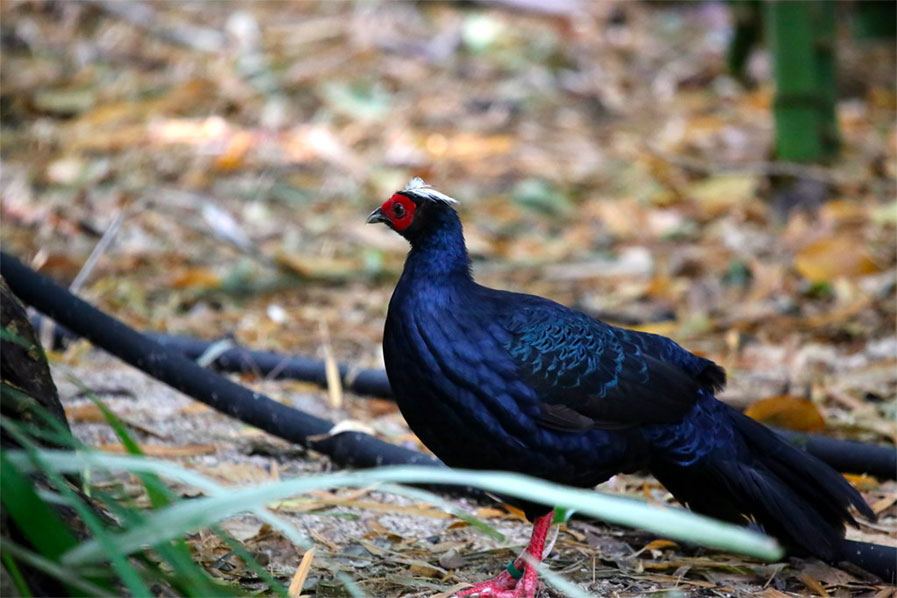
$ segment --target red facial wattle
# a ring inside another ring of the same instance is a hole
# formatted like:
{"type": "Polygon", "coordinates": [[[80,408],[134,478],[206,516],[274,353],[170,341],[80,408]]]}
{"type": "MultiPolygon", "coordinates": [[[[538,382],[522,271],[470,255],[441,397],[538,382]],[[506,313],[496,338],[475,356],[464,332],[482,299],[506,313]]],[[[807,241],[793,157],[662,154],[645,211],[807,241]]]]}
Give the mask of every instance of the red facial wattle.
{"type": "Polygon", "coordinates": [[[400,194],[394,194],[391,198],[384,202],[380,208],[382,213],[391,223],[396,231],[403,231],[412,223],[416,204],[409,198],[400,194]]]}

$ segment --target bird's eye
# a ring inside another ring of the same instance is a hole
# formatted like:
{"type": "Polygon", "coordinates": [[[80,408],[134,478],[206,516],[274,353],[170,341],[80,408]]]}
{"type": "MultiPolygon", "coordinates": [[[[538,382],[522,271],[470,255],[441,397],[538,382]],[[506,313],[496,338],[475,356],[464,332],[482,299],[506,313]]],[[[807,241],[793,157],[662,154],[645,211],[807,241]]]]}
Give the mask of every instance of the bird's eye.
{"type": "Polygon", "coordinates": [[[393,213],[396,218],[400,218],[404,217],[405,213],[405,207],[400,203],[394,203],[392,209],[393,213]]]}

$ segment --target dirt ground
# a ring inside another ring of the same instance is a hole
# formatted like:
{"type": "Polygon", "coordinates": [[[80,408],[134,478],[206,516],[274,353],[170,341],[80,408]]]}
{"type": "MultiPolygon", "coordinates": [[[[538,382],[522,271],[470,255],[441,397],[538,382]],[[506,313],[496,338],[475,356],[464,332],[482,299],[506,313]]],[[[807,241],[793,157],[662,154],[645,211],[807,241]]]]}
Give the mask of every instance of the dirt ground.
{"type": "MultiPolygon", "coordinates": [[[[317,552],[305,588],[316,596],[342,596],[344,591],[333,578],[334,571],[347,572],[371,596],[444,596],[464,583],[491,577],[522,549],[528,539],[530,525],[511,509],[461,498],[448,499],[487,522],[507,537],[504,543],[493,540],[442,510],[406,498],[370,489],[318,493],[282,504],[276,511],[312,538],[317,552]]],[[[120,451],[116,436],[71,378],[87,386],[125,421],[148,454],[173,459],[226,485],[253,484],[332,470],[327,458],[294,446],[217,413],[96,350],[76,357],[77,366],[58,361],[52,369],[76,434],[83,442],[107,451],[120,451]]],[[[645,533],[594,522],[574,520],[563,527],[549,561],[552,568],[594,595],[620,597],[673,592],[686,596],[779,596],[826,592],[833,595],[889,597],[891,590],[864,577],[814,561],[795,559],[782,563],[768,564],[662,540],[645,533]]],[[[243,543],[277,577],[290,578],[304,552],[249,515],[228,520],[222,527],[243,543]]],[[[296,388],[297,384],[268,381],[249,385],[300,409],[337,421],[369,410],[372,399],[347,396],[347,410],[329,409],[324,391],[296,388]]],[[[262,587],[215,535],[201,532],[190,540],[198,558],[214,574],[250,587],[262,587]]],[[[668,503],[671,497],[651,478],[626,475],[602,485],[603,491],[624,492],[668,503]]],[[[897,518],[889,505],[875,524],[863,522],[859,530],[851,530],[847,537],[892,545],[897,533],[897,518]]],[[[894,504],[897,482],[869,484],[865,496],[871,504],[894,504]]],[[[376,429],[402,428],[394,413],[379,413],[363,420],[376,429]]],[[[564,596],[560,591],[545,587],[541,596],[564,596]]],[[[184,496],[196,495],[196,489],[180,488],[184,496]]],[[[133,481],[135,492],[141,493],[139,482],[133,481]]]]}

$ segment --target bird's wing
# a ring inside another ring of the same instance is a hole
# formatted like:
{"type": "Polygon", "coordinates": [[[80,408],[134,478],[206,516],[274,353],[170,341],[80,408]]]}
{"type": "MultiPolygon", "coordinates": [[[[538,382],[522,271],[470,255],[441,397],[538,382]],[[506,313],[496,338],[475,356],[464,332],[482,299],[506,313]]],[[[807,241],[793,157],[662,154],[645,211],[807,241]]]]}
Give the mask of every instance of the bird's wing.
{"type": "Polygon", "coordinates": [[[725,375],[722,368],[710,361],[692,354],[667,338],[613,327],[554,303],[534,299],[527,302],[517,302],[513,309],[500,310],[505,314],[496,319],[493,329],[517,366],[519,374],[541,399],[540,424],[549,428],[568,431],[582,430],[592,427],[627,427],[642,424],[675,423],[693,407],[701,390],[712,392],[724,385],[725,375]]]}

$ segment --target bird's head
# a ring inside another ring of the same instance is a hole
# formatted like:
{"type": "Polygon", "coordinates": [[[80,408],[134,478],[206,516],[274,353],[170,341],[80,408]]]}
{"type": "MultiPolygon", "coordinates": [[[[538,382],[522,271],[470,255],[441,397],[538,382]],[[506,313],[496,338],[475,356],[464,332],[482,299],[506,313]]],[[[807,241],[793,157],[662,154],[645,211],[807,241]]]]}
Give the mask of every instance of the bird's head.
{"type": "Polygon", "coordinates": [[[448,216],[456,219],[452,205],[458,201],[430,187],[420,177],[414,177],[403,189],[395,193],[368,216],[367,223],[384,223],[413,244],[433,230],[448,216]]]}

